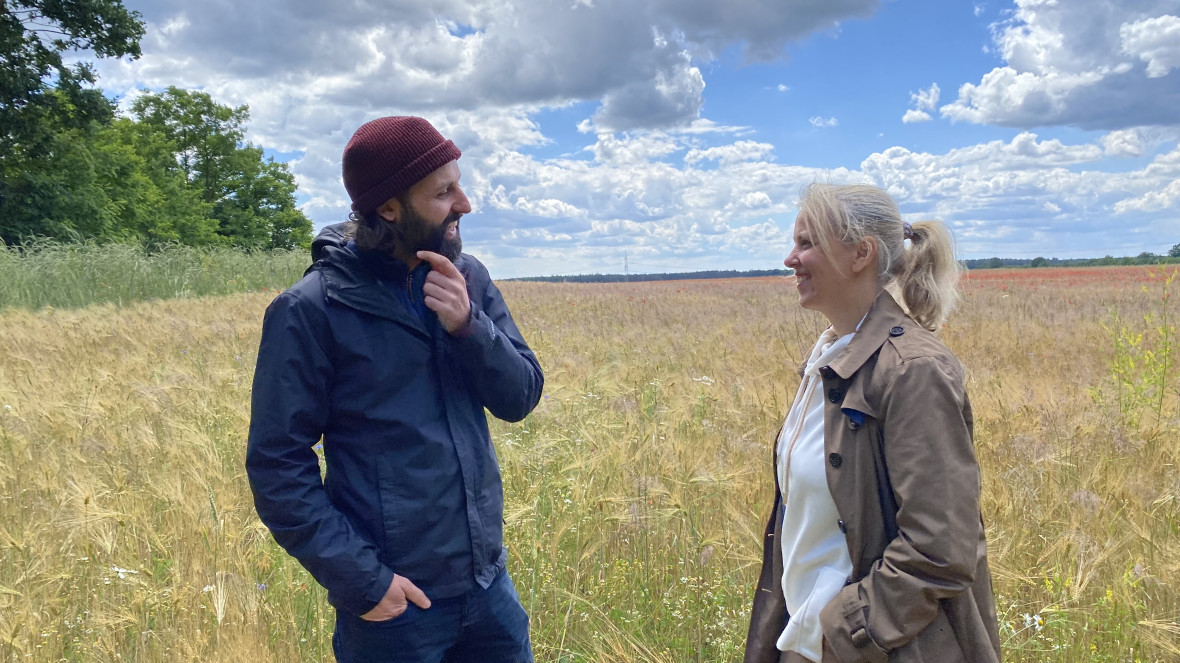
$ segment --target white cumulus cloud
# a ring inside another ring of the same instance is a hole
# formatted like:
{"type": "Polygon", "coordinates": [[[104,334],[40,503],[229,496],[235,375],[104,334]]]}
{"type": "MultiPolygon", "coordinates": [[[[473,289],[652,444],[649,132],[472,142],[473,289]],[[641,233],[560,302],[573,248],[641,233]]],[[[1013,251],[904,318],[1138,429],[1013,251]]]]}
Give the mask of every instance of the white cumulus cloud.
{"type": "Polygon", "coordinates": [[[953,120],[1018,127],[1061,125],[1110,130],[1141,126],[1180,126],[1180,77],[1163,75],[1180,64],[1180,20],[1176,19],[1176,0],[1015,0],[1016,8],[1007,19],[993,25],[995,47],[1006,63],[983,75],[978,83],[962,83],[954,101],[939,108],[942,115],[953,120]]]}
{"type": "Polygon", "coordinates": [[[907,216],[943,218],[956,235],[960,249],[969,257],[1019,255],[1033,245],[1042,255],[1131,255],[1175,233],[1174,214],[1168,211],[1177,204],[1180,186],[1180,145],[1158,156],[1147,166],[1135,171],[1107,170],[1102,161],[1104,150],[1099,145],[1039,139],[1035,134],[1025,133],[1010,141],[994,141],[935,154],[894,147],[871,155],[861,163],[861,173],[896,196],[907,216]],[[1109,234],[1111,217],[1119,213],[1120,230],[1114,238],[1109,234]]]}
{"type": "Polygon", "coordinates": [[[1136,129],[1125,129],[1111,132],[1101,137],[1099,141],[1108,157],[1134,157],[1141,156],[1145,151],[1144,139],[1140,130],[1136,129]]]}
{"type": "Polygon", "coordinates": [[[765,159],[774,149],[773,145],[766,143],[761,143],[753,141],[739,141],[733,144],[702,149],[691,149],[685,157],[685,162],[691,165],[697,164],[703,161],[714,160],[726,165],[743,161],[753,161],[765,159]]]}
{"type": "Polygon", "coordinates": [[[931,111],[936,108],[940,95],[940,89],[937,83],[932,83],[930,87],[915,93],[911,92],[911,103],[912,107],[902,117],[902,123],[917,123],[930,121],[932,116],[926,111],[931,111]]]}
{"type": "Polygon", "coordinates": [[[1115,213],[1122,214],[1133,211],[1140,211],[1149,212],[1163,210],[1175,207],[1180,199],[1180,180],[1176,180],[1160,191],[1147,192],[1141,196],[1120,201],[1115,206],[1115,213]]]}
{"type": "Polygon", "coordinates": [[[927,112],[913,109],[908,109],[902,118],[903,123],[917,123],[930,121],[931,117],[927,112]]]}
{"type": "Polygon", "coordinates": [[[915,108],[921,110],[934,110],[940,98],[940,90],[938,84],[934,83],[928,88],[915,93],[911,93],[911,101],[915,108]]]}
{"type": "Polygon", "coordinates": [[[1167,75],[1171,69],[1180,67],[1180,17],[1172,15],[1166,15],[1123,24],[1120,28],[1123,52],[1137,57],[1147,63],[1146,74],[1149,78],[1157,78],[1167,75]]]}

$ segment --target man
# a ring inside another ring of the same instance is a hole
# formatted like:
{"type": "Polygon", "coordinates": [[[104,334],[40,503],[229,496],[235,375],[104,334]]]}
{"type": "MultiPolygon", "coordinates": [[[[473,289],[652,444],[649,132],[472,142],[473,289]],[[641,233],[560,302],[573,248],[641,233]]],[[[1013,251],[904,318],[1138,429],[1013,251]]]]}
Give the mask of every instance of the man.
{"type": "Polygon", "coordinates": [[[332,643],[339,662],[450,661],[532,661],[527,617],[505,568],[507,554],[502,543],[503,501],[501,478],[483,410],[508,421],[521,421],[537,404],[544,384],[541,370],[482,263],[461,251],[460,218],[472,209],[459,184],[459,149],[420,117],[386,117],[364,124],[350,140],[343,154],[343,181],[352,201],[352,223],[326,227],[313,246],[313,265],[302,280],[274,300],[265,315],[255,377],[246,466],[259,515],[277,541],[325,587],[338,615],[332,643]],[[322,439],[327,471],[323,482],[313,447],[322,439]]]}

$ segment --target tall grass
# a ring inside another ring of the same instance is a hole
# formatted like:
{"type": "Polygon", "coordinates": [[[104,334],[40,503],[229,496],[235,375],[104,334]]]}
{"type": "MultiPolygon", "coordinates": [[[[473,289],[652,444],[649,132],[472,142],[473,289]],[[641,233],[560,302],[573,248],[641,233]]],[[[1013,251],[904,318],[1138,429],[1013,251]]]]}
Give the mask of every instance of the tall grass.
{"type": "Polygon", "coordinates": [[[150,250],[132,244],[64,243],[40,241],[18,246],[0,246],[0,310],[10,307],[33,308],[74,308],[99,303],[125,304],[141,300],[228,294],[263,289],[283,289],[296,282],[310,263],[306,250],[254,252],[228,247],[197,248],[178,245],[168,245],[150,250]]]}
{"type": "MultiPolygon", "coordinates": [[[[242,467],[250,385],[261,314],[272,295],[258,292],[218,297],[0,314],[0,628],[0,661],[329,661],[332,614],[322,590],[274,543],[255,517],[242,467]]],[[[822,320],[798,308],[788,281],[779,279],[610,285],[503,283],[505,297],[546,371],[547,390],[539,408],[522,424],[492,424],[505,481],[509,567],[529,613],[538,661],[740,661],[764,520],[772,498],[769,444],[798,380],[794,369],[821,329],[822,320]]],[[[1173,661],[1180,657],[1180,407],[1174,359],[1157,371],[1176,306],[1161,278],[1037,281],[1013,272],[984,282],[966,281],[964,307],[942,334],[968,367],[984,483],[984,507],[1007,661],[1173,661]]]]}

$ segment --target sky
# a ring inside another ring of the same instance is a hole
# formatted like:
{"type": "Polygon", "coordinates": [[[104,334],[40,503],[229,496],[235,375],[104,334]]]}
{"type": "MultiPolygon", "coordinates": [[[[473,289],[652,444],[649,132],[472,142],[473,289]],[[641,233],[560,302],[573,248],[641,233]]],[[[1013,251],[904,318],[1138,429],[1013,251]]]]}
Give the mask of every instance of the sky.
{"type": "Polygon", "coordinates": [[[1023,0],[975,3],[961,0],[256,0],[124,0],[147,24],[141,59],[99,61],[100,86],[127,107],[137,94],[173,85],[206,91],[221,105],[249,105],[248,140],[290,166],[299,186],[298,202],[317,228],[346,219],[350,202],[341,180],[341,152],[356,127],[379,116],[423,115],[461,148],[461,182],[475,209],[461,221],[465,250],[482,259],[495,277],[779,268],[788,251],[800,191],[810,182],[871,183],[895,196],[907,221],[941,218],[955,234],[960,258],[1094,257],[1165,253],[1180,240],[1180,0],[1023,0]]]}

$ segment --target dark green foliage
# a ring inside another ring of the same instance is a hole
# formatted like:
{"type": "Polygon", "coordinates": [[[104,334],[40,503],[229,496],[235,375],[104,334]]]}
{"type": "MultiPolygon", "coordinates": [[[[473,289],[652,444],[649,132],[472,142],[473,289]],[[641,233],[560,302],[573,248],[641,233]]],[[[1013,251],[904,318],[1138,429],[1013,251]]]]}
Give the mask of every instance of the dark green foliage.
{"type": "Polygon", "coordinates": [[[59,103],[64,100],[71,106],[70,115],[81,121],[110,116],[110,109],[101,95],[82,87],[95,81],[93,72],[85,62],[67,68],[61,56],[66,51],[91,50],[99,57],[140,56],[139,40],[145,32],[140,15],[123,7],[120,0],[2,0],[0,7],[0,159],[10,155],[22,145],[29,146],[28,136],[39,132],[47,115],[52,116],[62,112],[59,103]],[[51,94],[55,88],[61,95],[51,94]]]}
{"type": "MultiPolygon", "coordinates": [[[[202,246],[220,243],[217,221],[210,216],[211,206],[203,201],[198,191],[191,187],[178,165],[170,143],[162,136],[145,125],[123,118],[102,134],[111,138],[105,149],[131,163],[127,171],[121,176],[122,188],[132,189],[139,196],[124,207],[123,227],[133,236],[151,245],[165,243],[179,243],[192,246],[202,246]]],[[[119,190],[119,183],[111,183],[112,190],[119,190]]]]}
{"type": "Polygon", "coordinates": [[[134,106],[144,119],[115,118],[111,104],[97,91],[90,91],[102,104],[80,111],[64,89],[49,90],[53,112],[38,108],[39,119],[21,140],[20,153],[0,159],[0,240],[12,245],[33,237],[143,242],[149,245],[176,243],[194,246],[226,244],[255,249],[309,247],[312,224],[295,206],[295,180],[285,165],[264,157],[261,149],[240,143],[247,108],[232,109],[215,104],[206,94],[173,89],[158,95],[144,95],[134,106]]]}
{"type": "Polygon", "coordinates": [[[116,117],[114,106],[94,85],[95,77],[86,63],[67,68],[61,59],[64,52],[89,49],[100,57],[138,56],[144,28],[138,13],[124,9],[121,0],[0,0],[0,243],[15,245],[31,238],[143,242],[151,247],[170,242],[196,246],[223,244],[262,249],[310,246],[311,222],[295,207],[293,178],[286,166],[265,158],[261,150],[243,142],[248,109],[220,106],[208,94],[170,88],[164,93],[143,95],[133,106],[138,121],[116,117]]]}
{"type": "Polygon", "coordinates": [[[110,175],[121,169],[90,149],[95,125],[109,123],[115,118],[112,104],[97,90],[84,87],[94,82],[93,72],[84,62],[70,68],[63,64],[62,53],[87,48],[100,57],[138,56],[143,27],[137,13],[127,11],[118,0],[0,0],[0,217],[0,238],[7,242],[19,235],[45,235],[58,237],[109,236],[116,233],[114,218],[122,197],[103,188],[110,175]]]}
{"type": "Polygon", "coordinates": [[[1039,257],[1032,259],[994,257],[985,259],[970,259],[963,261],[968,270],[982,269],[1033,267],[1064,267],[1145,265],[1168,264],[1180,262],[1180,245],[1177,245],[1166,257],[1149,252],[1143,252],[1134,257],[1114,257],[1109,255],[1099,258],[1064,259],[1039,257]]]}
{"type": "Polygon", "coordinates": [[[294,195],[296,188],[293,176],[285,165],[264,157],[262,149],[243,143],[244,123],[250,118],[247,106],[232,108],[218,104],[207,93],[170,87],[165,92],[143,95],[133,103],[132,110],[146,131],[153,131],[169,145],[183,176],[209,208],[209,214],[217,223],[216,233],[230,244],[252,248],[288,248],[310,246],[312,223],[295,206],[294,195]]]}
{"type": "Polygon", "coordinates": [[[23,138],[24,155],[0,160],[0,238],[9,244],[31,236],[64,239],[92,238],[117,241],[132,240],[205,244],[217,241],[216,222],[208,219],[209,209],[191,189],[179,171],[168,143],[127,119],[115,119],[108,104],[106,115],[83,120],[64,90],[50,90],[58,118],[66,121],[56,123],[41,108],[42,122],[23,138]]]}

